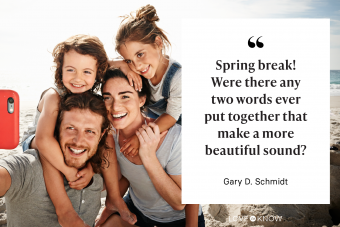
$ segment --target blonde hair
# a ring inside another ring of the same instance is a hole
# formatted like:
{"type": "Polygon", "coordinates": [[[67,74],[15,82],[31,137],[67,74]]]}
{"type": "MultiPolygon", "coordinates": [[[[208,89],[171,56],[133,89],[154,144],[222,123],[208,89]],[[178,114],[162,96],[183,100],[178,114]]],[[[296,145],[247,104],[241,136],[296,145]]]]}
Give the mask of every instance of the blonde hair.
{"type": "Polygon", "coordinates": [[[140,8],[136,12],[132,12],[128,15],[123,16],[122,15],[123,19],[119,28],[117,32],[116,38],[116,42],[115,50],[119,53],[120,46],[129,41],[134,41],[141,42],[144,44],[155,44],[155,40],[157,36],[160,37],[163,43],[164,51],[163,55],[169,47],[172,47],[170,42],[165,34],[164,30],[163,30],[156,25],[156,22],[159,21],[159,17],[157,16],[156,9],[149,4],[140,8]]]}

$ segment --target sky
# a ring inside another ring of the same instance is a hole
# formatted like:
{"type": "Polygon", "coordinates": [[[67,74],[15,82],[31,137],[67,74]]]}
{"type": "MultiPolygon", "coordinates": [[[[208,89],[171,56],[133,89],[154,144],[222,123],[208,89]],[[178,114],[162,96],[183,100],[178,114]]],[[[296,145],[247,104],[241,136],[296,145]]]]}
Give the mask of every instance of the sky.
{"type": "MultiPolygon", "coordinates": [[[[171,56],[181,63],[181,20],[185,18],[215,18],[219,19],[226,18],[330,18],[330,52],[331,56],[330,69],[340,70],[340,0],[298,0],[274,0],[238,0],[181,1],[177,0],[167,1],[136,1],[132,0],[126,1],[105,1],[101,0],[93,1],[86,0],[58,1],[43,0],[21,1],[16,0],[10,1],[0,0],[0,85],[6,83],[18,83],[28,85],[47,84],[53,82],[51,67],[53,65],[51,53],[56,44],[75,34],[88,34],[97,36],[103,43],[110,58],[119,56],[114,50],[114,38],[120,22],[119,16],[127,14],[143,5],[150,4],[154,5],[161,22],[157,24],[168,33],[168,37],[172,44],[171,56]]],[[[207,43],[215,41],[213,33],[207,43]]],[[[221,23],[221,29],[229,30],[221,23]]]]}

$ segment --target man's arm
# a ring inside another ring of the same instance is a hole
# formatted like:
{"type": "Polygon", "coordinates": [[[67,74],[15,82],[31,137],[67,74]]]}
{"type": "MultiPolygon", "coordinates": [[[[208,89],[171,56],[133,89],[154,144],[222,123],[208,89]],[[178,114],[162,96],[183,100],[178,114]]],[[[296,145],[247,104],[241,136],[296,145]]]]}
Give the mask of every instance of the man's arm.
{"type": "Polygon", "coordinates": [[[11,177],[8,171],[4,168],[0,166],[0,197],[4,196],[10,187],[11,185],[11,177]]]}

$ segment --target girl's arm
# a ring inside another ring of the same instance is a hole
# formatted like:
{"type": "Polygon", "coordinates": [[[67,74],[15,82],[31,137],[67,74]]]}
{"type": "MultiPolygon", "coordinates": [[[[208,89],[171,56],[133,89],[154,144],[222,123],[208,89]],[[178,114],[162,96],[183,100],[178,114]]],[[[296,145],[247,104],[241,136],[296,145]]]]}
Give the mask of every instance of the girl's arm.
{"type": "Polygon", "coordinates": [[[49,89],[44,95],[39,104],[39,110],[41,107],[41,114],[39,118],[37,126],[36,133],[34,140],[40,154],[46,158],[53,166],[64,174],[69,181],[73,181],[77,180],[76,174],[78,169],[69,167],[65,164],[63,154],[57,141],[54,137],[54,131],[58,115],[58,105],[60,101],[60,97],[58,93],[53,89],[49,89]]]}
{"type": "Polygon", "coordinates": [[[127,77],[131,86],[134,86],[135,90],[137,90],[141,91],[142,87],[142,81],[141,76],[129,68],[128,64],[124,61],[120,59],[115,59],[111,61],[109,61],[109,65],[120,69],[127,77]]]}
{"type": "Polygon", "coordinates": [[[183,210],[185,207],[185,205],[181,203],[181,175],[169,175],[166,173],[156,157],[156,152],[160,138],[165,132],[160,135],[158,126],[154,123],[150,122],[149,126],[143,125],[136,133],[139,139],[140,145],[139,154],[143,164],[151,180],[157,191],[168,204],[175,210],[183,210]]]}
{"type": "MultiPolygon", "coordinates": [[[[54,137],[54,131],[57,119],[59,109],[57,108],[60,101],[60,95],[53,89],[49,89],[44,95],[39,104],[39,109],[41,113],[37,126],[36,135],[34,139],[35,143],[33,145],[37,147],[40,155],[48,164],[45,165],[44,174],[45,184],[49,195],[55,207],[58,218],[61,222],[67,219],[69,214],[75,214],[73,207],[66,193],[64,186],[63,177],[58,170],[60,170],[66,177],[70,181],[78,180],[76,176],[78,171],[76,168],[68,167],[65,163],[63,154],[57,141],[54,137]]],[[[93,177],[91,176],[88,182],[93,177]]]]}
{"type": "Polygon", "coordinates": [[[174,126],[177,121],[175,118],[168,114],[164,113],[156,119],[154,123],[156,123],[158,125],[160,133],[161,133],[169,129],[173,126],[174,126]]]}
{"type": "Polygon", "coordinates": [[[40,159],[42,165],[46,188],[51,199],[55,207],[57,216],[58,216],[58,221],[60,225],[64,227],[67,227],[80,226],[78,227],[89,226],[84,224],[84,222],[78,215],[75,211],[69,198],[65,190],[64,186],[63,175],[56,169],[43,157],[42,155],[40,159]]]}
{"type": "Polygon", "coordinates": [[[198,225],[198,218],[199,204],[187,204],[185,207],[186,225],[186,227],[197,227],[198,225]]]}

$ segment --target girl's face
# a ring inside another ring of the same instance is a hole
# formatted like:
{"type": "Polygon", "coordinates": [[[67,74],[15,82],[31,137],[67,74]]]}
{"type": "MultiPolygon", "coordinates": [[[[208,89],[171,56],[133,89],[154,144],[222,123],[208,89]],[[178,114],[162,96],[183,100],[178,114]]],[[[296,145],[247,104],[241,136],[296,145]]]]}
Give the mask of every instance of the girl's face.
{"type": "Polygon", "coordinates": [[[144,105],[145,101],[145,97],[139,97],[137,93],[132,86],[130,86],[127,80],[123,78],[110,78],[105,84],[102,95],[103,95],[106,107],[109,112],[108,118],[113,125],[116,129],[124,129],[136,122],[141,115],[140,108],[144,105]]]}
{"type": "Polygon", "coordinates": [[[156,72],[160,70],[160,61],[162,56],[161,49],[162,45],[161,41],[158,45],[144,44],[140,42],[134,41],[129,41],[124,44],[120,47],[119,52],[123,57],[125,59],[126,63],[131,64],[133,69],[134,67],[137,73],[143,76],[148,79],[155,77],[156,72]]]}
{"type": "Polygon", "coordinates": [[[92,88],[95,82],[96,77],[97,65],[97,60],[93,57],[89,55],[83,55],[78,53],[74,50],[70,50],[70,51],[64,54],[62,73],[62,78],[64,86],[68,89],[73,93],[82,93],[92,88]]]}

